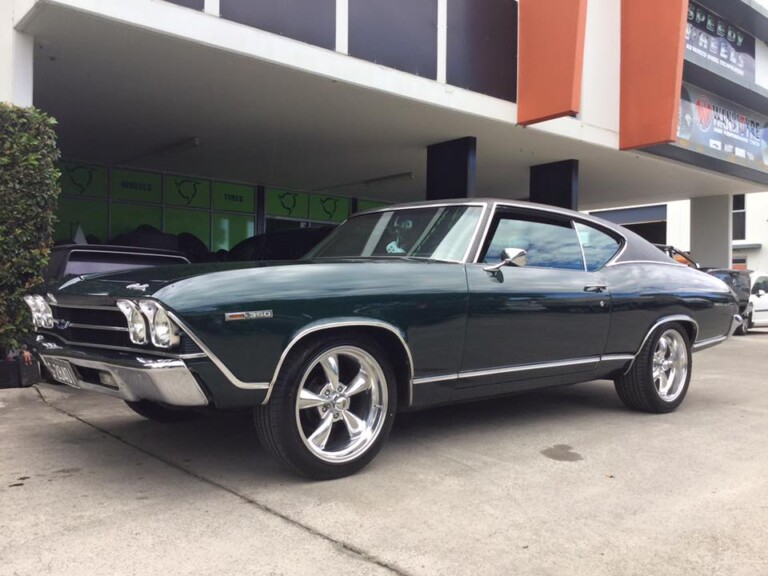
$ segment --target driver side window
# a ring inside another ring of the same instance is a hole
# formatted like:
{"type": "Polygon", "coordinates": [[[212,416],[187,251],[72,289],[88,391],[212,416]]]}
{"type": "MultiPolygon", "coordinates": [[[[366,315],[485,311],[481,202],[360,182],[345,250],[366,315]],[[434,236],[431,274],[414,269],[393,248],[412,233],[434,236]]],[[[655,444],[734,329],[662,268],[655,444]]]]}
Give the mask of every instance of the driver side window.
{"type": "Polygon", "coordinates": [[[548,220],[536,218],[527,218],[521,215],[500,213],[496,216],[492,224],[482,262],[491,264],[500,262],[502,250],[509,248],[524,249],[527,254],[527,267],[538,267],[580,270],[585,270],[582,253],[577,234],[569,220],[548,220]]]}

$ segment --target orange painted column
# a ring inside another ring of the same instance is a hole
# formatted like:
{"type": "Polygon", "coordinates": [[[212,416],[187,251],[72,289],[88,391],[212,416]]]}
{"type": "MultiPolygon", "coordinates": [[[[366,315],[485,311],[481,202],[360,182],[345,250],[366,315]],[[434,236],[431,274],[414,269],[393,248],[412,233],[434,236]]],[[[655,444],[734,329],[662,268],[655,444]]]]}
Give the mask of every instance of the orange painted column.
{"type": "Polygon", "coordinates": [[[683,67],[686,17],[688,0],[621,0],[621,78],[620,101],[620,149],[624,150],[671,142],[676,140],[683,67]]]}
{"type": "Polygon", "coordinates": [[[576,115],[580,107],[587,0],[519,0],[518,65],[518,124],[527,125],[559,117],[576,115]]]}

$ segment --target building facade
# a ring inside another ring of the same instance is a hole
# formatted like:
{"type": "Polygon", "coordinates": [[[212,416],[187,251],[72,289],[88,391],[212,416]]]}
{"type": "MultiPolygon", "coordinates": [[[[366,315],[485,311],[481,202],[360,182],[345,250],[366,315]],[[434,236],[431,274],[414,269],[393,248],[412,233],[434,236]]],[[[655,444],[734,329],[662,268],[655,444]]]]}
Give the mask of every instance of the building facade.
{"type": "Polygon", "coordinates": [[[36,105],[56,117],[62,152],[62,191],[56,237],[112,241],[141,227],[173,236],[191,234],[210,251],[227,250],[242,239],[264,231],[339,222],[355,211],[393,202],[477,195],[544,201],[590,211],[632,205],[688,203],[690,248],[718,266],[731,264],[733,196],[745,195],[751,207],[753,194],[768,187],[768,0],[431,0],[17,0],[0,2],[0,99],[22,105],[36,105]]]}

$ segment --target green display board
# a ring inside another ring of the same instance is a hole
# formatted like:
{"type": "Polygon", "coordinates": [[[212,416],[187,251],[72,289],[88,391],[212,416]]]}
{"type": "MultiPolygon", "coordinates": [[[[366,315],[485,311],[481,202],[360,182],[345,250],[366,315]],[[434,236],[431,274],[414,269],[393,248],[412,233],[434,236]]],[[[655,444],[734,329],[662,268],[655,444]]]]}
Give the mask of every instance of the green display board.
{"type": "Polygon", "coordinates": [[[310,219],[331,222],[341,222],[349,216],[350,208],[350,199],[330,196],[312,195],[310,198],[310,219]]]}
{"type": "Polygon", "coordinates": [[[164,178],[164,190],[163,195],[165,204],[208,209],[211,205],[210,198],[210,181],[180,176],[174,176],[166,175],[164,178]]]}
{"type": "Polygon", "coordinates": [[[147,224],[152,226],[158,230],[162,230],[162,215],[160,206],[152,206],[133,204],[120,204],[114,203],[111,207],[110,211],[111,215],[111,226],[110,237],[113,238],[119,235],[133,231],[139,226],[143,224],[147,224]]]}
{"type": "Polygon", "coordinates": [[[369,200],[359,199],[357,204],[358,212],[380,208],[387,206],[388,204],[384,202],[369,200]]]}
{"type": "Polygon", "coordinates": [[[213,206],[214,210],[225,211],[231,211],[253,213],[255,210],[255,189],[251,186],[219,182],[212,182],[213,206]]]}
{"type": "Polygon", "coordinates": [[[307,193],[276,189],[267,189],[265,195],[266,215],[301,219],[305,220],[309,218],[309,197],[307,193]]]}
{"type": "Polygon", "coordinates": [[[162,198],[162,179],[160,174],[121,169],[112,169],[111,174],[111,184],[112,198],[117,199],[143,202],[160,203],[162,198]]]}
{"type": "Polygon", "coordinates": [[[108,195],[108,168],[94,165],[68,162],[60,162],[59,167],[61,174],[60,182],[62,195],[69,196],[76,196],[99,197],[106,198],[108,195]]]}
{"type": "Polygon", "coordinates": [[[108,210],[108,202],[91,198],[85,199],[76,199],[61,196],[58,202],[57,221],[54,230],[54,240],[74,240],[78,227],[82,229],[84,235],[95,235],[100,242],[105,242],[107,238],[108,210]]]}
{"type": "Polygon", "coordinates": [[[163,231],[167,233],[178,234],[185,232],[190,233],[196,236],[208,247],[210,247],[210,212],[173,208],[164,208],[164,224],[163,231]]]}
{"type": "Polygon", "coordinates": [[[255,235],[255,222],[253,216],[226,214],[214,214],[213,218],[212,243],[211,250],[215,251],[223,249],[228,250],[241,241],[255,235]]]}

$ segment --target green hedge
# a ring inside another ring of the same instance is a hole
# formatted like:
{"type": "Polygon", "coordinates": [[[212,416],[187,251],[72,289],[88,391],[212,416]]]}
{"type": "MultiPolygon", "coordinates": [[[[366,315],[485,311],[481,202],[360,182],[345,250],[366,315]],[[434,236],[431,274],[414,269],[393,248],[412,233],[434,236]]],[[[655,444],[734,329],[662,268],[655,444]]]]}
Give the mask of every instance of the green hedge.
{"type": "Polygon", "coordinates": [[[43,271],[49,258],[55,212],[59,190],[59,173],[55,165],[59,157],[54,128],[56,121],[35,108],[21,108],[0,102],[0,351],[4,356],[10,350],[19,347],[22,338],[31,328],[30,312],[21,298],[41,284],[43,271]]]}

